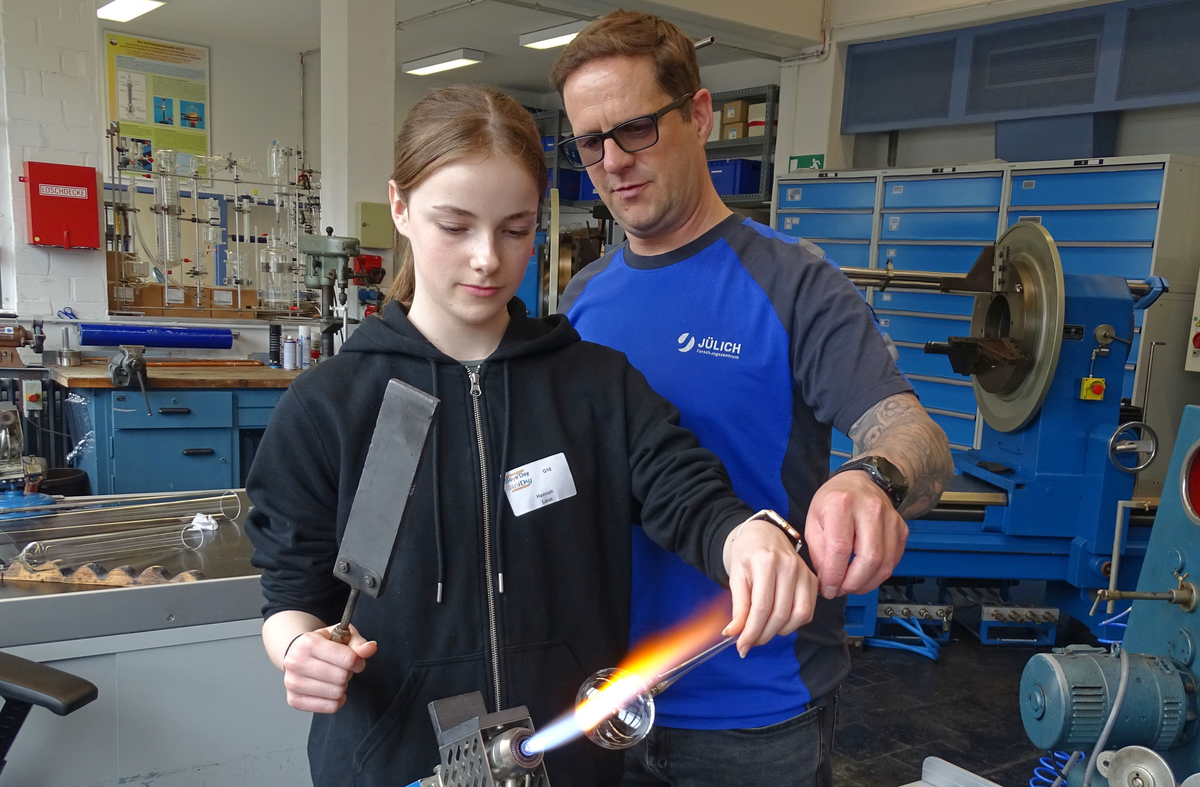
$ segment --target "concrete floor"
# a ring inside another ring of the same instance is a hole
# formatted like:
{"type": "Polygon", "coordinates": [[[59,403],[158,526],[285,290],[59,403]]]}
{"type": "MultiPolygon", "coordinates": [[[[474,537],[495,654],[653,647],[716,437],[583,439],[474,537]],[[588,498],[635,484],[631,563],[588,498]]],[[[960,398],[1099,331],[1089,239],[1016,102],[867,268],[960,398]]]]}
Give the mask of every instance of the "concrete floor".
{"type": "Polygon", "coordinates": [[[1042,752],[1032,746],[1024,732],[1018,705],[1019,678],[1026,662],[1037,650],[1031,647],[985,647],[957,628],[950,643],[942,647],[937,663],[915,653],[877,648],[852,649],[853,673],[842,686],[834,746],[835,787],[897,787],[920,779],[923,759],[935,755],[1007,787],[1025,787],[1042,752]]]}

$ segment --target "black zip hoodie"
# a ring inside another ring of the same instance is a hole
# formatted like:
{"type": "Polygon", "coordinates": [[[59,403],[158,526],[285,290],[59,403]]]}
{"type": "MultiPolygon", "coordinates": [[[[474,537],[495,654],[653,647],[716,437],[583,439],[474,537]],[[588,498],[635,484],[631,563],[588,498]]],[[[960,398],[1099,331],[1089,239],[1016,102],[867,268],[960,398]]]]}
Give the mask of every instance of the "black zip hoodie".
{"type": "MultiPolygon", "coordinates": [[[[617,665],[628,648],[630,597],[630,523],[639,523],[655,541],[726,584],[721,551],[728,533],[753,512],[735,497],[723,466],[679,422],[679,411],[654,392],[620,352],[582,341],[564,316],[527,319],[523,304],[513,299],[509,326],[497,350],[481,364],[476,396],[468,369],[430,344],[395,303],[364,322],[335,358],[298,377],[280,401],[257,453],[246,488],[254,506],[246,523],[266,598],[264,617],[288,609],[304,610],[331,624],[338,621],[349,590],[331,574],[388,379],[396,377],[442,400],[430,460],[419,477],[383,594],[360,600],[353,621],[365,638],[378,640],[378,652],[348,686],[346,704],[334,715],[315,714],[308,744],[314,786],[401,786],[431,774],[439,756],[426,705],[432,700],[480,690],[490,710],[526,704],[538,729],[571,709],[582,681],[598,669],[617,665]],[[563,452],[578,493],[516,517],[503,489],[504,472],[563,452]],[[485,574],[485,545],[490,546],[493,577],[485,574]],[[495,600],[489,613],[488,582],[495,600]]],[[[617,784],[622,757],[582,739],[546,755],[554,787],[617,784]]]]}

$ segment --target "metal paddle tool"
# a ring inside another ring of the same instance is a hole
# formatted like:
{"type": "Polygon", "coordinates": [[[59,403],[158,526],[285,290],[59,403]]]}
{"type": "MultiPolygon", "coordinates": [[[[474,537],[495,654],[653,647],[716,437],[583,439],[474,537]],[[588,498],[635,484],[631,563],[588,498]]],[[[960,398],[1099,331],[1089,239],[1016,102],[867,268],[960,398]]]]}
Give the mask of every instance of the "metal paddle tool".
{"type": "Polygon", "coordinates": [[[399,532],[410,509],[409,503],[426,456],[430,437],[440,403],[438,399],[396,379],[391,379],[387,386],[335,565],[334,575],[352,588],[341,620],[331,633],[333,642],[346,645],[350,639],[350,621],[361,592],[375,598],[382,592],[399,532]]]}

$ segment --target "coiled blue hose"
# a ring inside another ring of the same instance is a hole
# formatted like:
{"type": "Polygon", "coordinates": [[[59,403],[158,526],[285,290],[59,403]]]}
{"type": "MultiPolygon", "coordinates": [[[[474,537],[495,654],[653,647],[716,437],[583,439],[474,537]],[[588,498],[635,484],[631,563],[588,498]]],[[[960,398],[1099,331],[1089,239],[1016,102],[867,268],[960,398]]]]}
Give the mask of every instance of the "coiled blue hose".
{"type": "Polygon", "coordinates": [[[1066,782],[1066,777],[1069,770],[1086,758],[1082,751],[1072,754],[1062,751],[1049,751],[1045,756],[1041,757],[1029,782],[1029,787],[1059,787],[1066,782]]]}

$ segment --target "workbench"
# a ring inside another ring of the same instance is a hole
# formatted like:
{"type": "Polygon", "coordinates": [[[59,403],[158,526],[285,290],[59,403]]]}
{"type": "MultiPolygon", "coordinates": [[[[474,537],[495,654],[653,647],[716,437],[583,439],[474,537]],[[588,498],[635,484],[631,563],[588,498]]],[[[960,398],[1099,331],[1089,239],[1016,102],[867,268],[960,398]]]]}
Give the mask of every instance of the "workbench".
{"type": "MultiPolygon", "coordinates": [[[[83,431],[87,434],[74,465],[88,472],[94,494],[111,494],[236,488],[243,486],[255,449],[281,395],[301,371],[254,366],[182,367],[150,366],[147,372],[150,415],[140,389],[114,388],[104,364],[86,364],[73,367],[47,366],[53,383],[76,396],[65,406],[85,424],[83,431]]],[[[151,362],[172,360],[151,358],[151,362]]]]}

